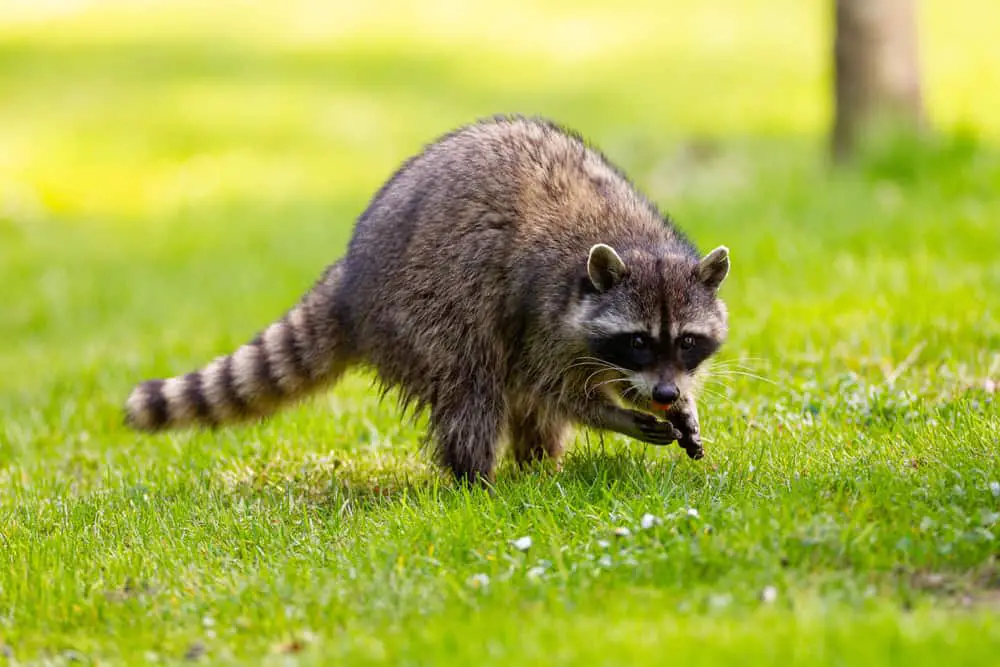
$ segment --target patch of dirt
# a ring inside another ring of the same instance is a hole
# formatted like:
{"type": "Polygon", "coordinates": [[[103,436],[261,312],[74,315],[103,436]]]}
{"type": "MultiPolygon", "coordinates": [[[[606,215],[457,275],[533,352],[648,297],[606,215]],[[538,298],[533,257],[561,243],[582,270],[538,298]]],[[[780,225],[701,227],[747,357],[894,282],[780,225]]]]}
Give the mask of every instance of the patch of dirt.
{"type": "Polygon", "coordinates": [[[980,567],[966,572],[931,571],[921,570],[909,573],[909,583],[914,589],[932,595],[947,604],[959,605],[964,608],[974,608],[994,610],[1000,610],[1000,565],[997,561],[997,557],[992,557],[980,567]]]}

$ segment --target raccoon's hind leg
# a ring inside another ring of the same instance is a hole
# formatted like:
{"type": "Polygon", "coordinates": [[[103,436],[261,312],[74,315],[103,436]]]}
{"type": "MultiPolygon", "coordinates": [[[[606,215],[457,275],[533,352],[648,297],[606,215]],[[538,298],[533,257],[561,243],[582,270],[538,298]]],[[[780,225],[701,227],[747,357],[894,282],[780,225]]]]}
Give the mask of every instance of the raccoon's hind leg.
{"type": "Polygon", "coordinates": [[[484,377],[479,380],[457,385],[433,404],[430,413],[430,434],[435,443],[438,461],[452,472],[459,481],[469,483],[493,483],[494,471],[502,429],[506,416],[506,409],[501,390],[484,377]]]}
{"type": "Polygon", "coordinates": [[[559,467],[560,459],[565,447],[569,425],[566,420],[546,415],[539,411],[525,410],[514,410],[508,420],[512,451],[516,462],[523,467],[528,464],[541,460],[550,459],[559,467]]]}

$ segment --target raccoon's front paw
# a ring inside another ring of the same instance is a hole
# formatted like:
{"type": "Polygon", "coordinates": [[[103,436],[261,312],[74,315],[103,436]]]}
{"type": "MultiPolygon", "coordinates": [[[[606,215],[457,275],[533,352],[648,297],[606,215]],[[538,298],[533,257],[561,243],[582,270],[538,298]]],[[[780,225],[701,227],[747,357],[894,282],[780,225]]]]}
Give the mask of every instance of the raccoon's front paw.
{"type": "Polygon", "coordinates": [[[700,435],[700,428],[697,415],[691,412],[678,412],[667,415],[678,434],[677,441],[691,459],[700,459],[705,455],[700,435]]]}
{"type": "Polygon", "coordinates": [[[670,421],[661,421],[653,416],[643,413],[635,412],[631,415],[635,426],[639,433],[638,439],[650,444],[659,445],[668,445],[679,440],[683,436],[670,421]]]}

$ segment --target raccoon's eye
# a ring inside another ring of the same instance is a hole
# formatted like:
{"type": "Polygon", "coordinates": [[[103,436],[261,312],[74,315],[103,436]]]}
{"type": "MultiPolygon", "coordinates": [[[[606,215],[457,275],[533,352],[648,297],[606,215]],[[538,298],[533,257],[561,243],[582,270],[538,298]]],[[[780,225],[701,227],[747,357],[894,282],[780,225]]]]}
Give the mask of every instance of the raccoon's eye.
{"type": "Polygon", "coordinates": [[[647,337],[641,334],[634,334],[630,340],[630,347],[634,350],[645,350],[649,345],[649,341],[647,337]]]}
{"type": "Polygon", "coordinates": [[[685,351],[690,350],[695,347],[696,342],[696,338],[692,335],[688,334],[681,337],[679,341],[679,345],[680,349],[685,351]]]}

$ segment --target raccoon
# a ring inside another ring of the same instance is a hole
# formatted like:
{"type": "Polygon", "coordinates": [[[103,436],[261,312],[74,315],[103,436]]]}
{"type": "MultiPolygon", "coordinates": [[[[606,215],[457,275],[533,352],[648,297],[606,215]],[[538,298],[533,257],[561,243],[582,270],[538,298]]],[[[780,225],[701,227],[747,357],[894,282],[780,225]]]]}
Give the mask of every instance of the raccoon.
{"type": "Polygon", "coordinates": [[[370,369],[384,392],[396,388],[402,411],[428,415],[428,437],[438,462],[462,481],[492,483],[501,443],[508,442],[519,465],[547,459],[558,463],[573,425],[618,433],[655,446],[678,442],[693,460],[703,457],[695,395],[706,362],[723,344],[728,333],[727,310],[717,293],[730,268],[729,250],[722,245],[702,257],[691,242],[603,155],[575,133],[543,118],[499,116],[469,124],[441,137],[404,163],[375,195],[357,221],[346,252],[283,317],[231,354],[187,375],[139,383],[126,400],[126,423],[141,431],[257,420],[295,399],[333,384],[350,366],[370,369]]]}

